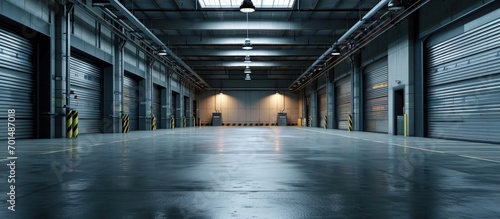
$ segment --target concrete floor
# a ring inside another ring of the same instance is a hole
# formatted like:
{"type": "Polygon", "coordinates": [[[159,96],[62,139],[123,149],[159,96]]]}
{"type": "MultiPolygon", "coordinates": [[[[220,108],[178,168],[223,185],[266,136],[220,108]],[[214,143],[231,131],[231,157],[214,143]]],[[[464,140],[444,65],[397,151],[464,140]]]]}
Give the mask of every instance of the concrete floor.
{"type": "MultiPolygon", "coordinates": [[[[183,129],[133,132],[128,134],[82,135],[77,139],[19,140],[16,145],[18,159],[16,169],[16,213],[10,212],[5,201],[0,202],[0,218],[217,218],[268,218],[272,219],[287,218],[500,218],[500,145],[420,138],[406,138],[382,134],[293,127],[204,127],[183,129]]],[[[6,200],[7,182],[6,152],[2,152],[0,190],[6,200]]]]}

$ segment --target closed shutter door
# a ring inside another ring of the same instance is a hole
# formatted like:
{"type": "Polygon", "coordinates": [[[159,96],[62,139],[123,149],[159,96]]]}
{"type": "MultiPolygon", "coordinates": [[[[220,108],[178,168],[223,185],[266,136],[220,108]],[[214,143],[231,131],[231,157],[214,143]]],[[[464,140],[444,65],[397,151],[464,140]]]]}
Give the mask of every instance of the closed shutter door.
{"type": "Polygon", "coordinates": [[[383,59],[368,66],[363,73],[363,80],[364,84],[363,86],[364,108],[364,131],[375,132],[388,133],[388,70],[387,59],[383,59]]]}
{"type": "Polygon", "coordinates": [[[153,93],[153,100],[152,105],[153,109],[152,110],[152,114],[156,116],[157,126],[157,128],[162,127],[160,126],[161,116],[161,92],[163,88],[159,86],[154,86],[153,93]]]}
{"type": "Polygon", "coordinates": [[[348,128],[348,116],[351,112],[351,81],[350,76],[346,76],[335,83],[336,105],[336,113],[338,124],[338,129],[347,130],[348,128]]]}
{"type": "Polygon", "coordinates": [[[130,118],[129,125],[130,131],[139,130],[139,82],[133,77],[126,74],[124,78],[124,85],[123,90],[124,88],[123,101],[123,110],[125,114],[129,114],[129,120],[130,118]]]}
{"type": "MultiPolygon", "coordinates": [[[[35,138],[35,131],[34,94],[34,78],[33,74],[34,70],[33,63],[33,46],[31,42],[19,36],[4,30],[0,29],[0,77],[1,81],[0,86],[0,121],[8,121],[8,109],[15,109],[15,138],[35,138]]],[[[7,139],[7,128],[0,133],[0,139],[7,139]]],[[[7,127],[5,122],[3,125],[7,127]]]]}
{"type": "Polygon", "coordinates": [[[95,133],[101,133],[102,115],[103,117],[102,108],[102,96],[103,92],[102,85],[102,68],[95,63],[77,54],[72,54],[70,66],[70,88],[78,98],[76,99],[71,95],[70,102],[70,107],[74,110],[78,111],[79,122],[78,127],[80,134],[95,133]]]}
{"type": "Polygon", "coordinates": [[[498,37],[500,33],[500,19],[496,20],[435,45],[427,45],[426,61],[427,65],[427,122],[428,126],[427,133],[429,137],[459,139],[477,141],[486,141],[500,143],[500,41],[498,37]]]}
{"type": "Polygon", "coordinates": [[[324,127],[325,125],[325,118],[327,115],[327,101],[326,88],[322,88],[318,93],[318,100],[319,107],[318,105],[319,113],[319,121],[320,127],[324,127]]]}

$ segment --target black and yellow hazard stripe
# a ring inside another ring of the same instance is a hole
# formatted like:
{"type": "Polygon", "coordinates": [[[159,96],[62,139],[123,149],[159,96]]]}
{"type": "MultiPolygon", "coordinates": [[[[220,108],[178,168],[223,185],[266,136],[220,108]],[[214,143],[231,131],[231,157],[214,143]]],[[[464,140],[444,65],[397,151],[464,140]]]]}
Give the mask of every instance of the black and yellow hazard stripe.
{"type": "Polygon", "coordinates": [[[323,121],[323,125],[326,130],[328,128],[327,123],[327,117],[325,114],[323,121]]]}
{"type": "Polygon", "coordinates": [[[352,126],[353,128],[353,122],[351,114],[348,114],[348,131],[352,131],[353,130],[352,126]]]}
{"type": "Polygon", "coordinates": [[[66,133],[66,138],[72,138],[73,136],[73,111],[68,109],[66,113],[66,128],[67,126],[66,133]]]}
{"type": "Polygon", "coordinates": [[[175,127],[175,119],[173,116],[171,119],[171,129],[174,129],[175,127]]]}
{"type": "Polygon", "coordinates": [[[151,120],[151,126],[152,124],[151,130],[156,131],[157,129],[157,125],[156,116],[154,115],[152,115],[151,120]]]}
{"type": "Polygon", "coordinates": [[[122,117],[122,133],[128,133],[129,131],[129,115],[127,114],[123,114],[122,117]]]}
{"type": "Polygon", "coordinates": [[[183,127],[187,127],[187,119],[185,118],[183,118],[183,127]]]}
{"type": "Polygon", "coordinates": [[[78,116],[78,111],[73,111],[72,117],[73,121],[72,123],[73,123],[72,127],[73,133],[73,137],[77,138],[79,133],[78,126],[79,121],[78,116]]]}

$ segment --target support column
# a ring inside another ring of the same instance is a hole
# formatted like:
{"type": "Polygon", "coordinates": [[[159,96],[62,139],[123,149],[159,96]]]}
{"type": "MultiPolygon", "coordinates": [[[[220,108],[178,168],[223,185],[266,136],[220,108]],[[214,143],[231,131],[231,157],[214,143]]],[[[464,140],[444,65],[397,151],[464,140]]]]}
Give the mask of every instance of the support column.
{"type": "Polygon", "coordinates": [[[66,138],[66,109],[69,108],[69,83],[70,79],[69,68],[70,47],[69,36],[70,32],[69,12],[72,8],[72,6],[62,4],[58,7],[62,9],[56,12],[54,24],[55,29],[54,34],[55,41],[54,54],[55,83],[54,84],[55,108],[55,138],[66,138]]]}
{"type": "Polygon", "coordinates": [[[187,100],[187,106],[185,106],[187,110],[186,111],[186,116],[185,114],[187,121],[187,127],[191,127],[194,126],[193,121],[193,97],[192,99],[193,94],[192,89],[193,89],[191,85],[189,85],[189,92],[187,100]]]}
{"type": "Polygon", "coordinates": [[[114,57],[112,66],[108,67],[104,70],[104,108],[105,122],[103,128],[103,133],[121,133],[122,123],[121,125],[122,119],[121,118],[123,106],[123,85],[124,67],[123,50],[125,43],[125,41],[113,34],[114,48],[113,52],[114,57]]]}
{"type": "Polygon", "coordinates": [[[310,100],[311,100],[310,105],[311,127],[317,127],[319,126],[318,121],[318,114],[317,87],[317,80],[313,81],[310,86],[311,87],[310,100]]]}
{"type": "Polygon", "coordinates": [[[179,89],[180,91],[178,95],[176,97],[176,111],[175,120],[176,118],[175,124],[176,122],[175,126],[176,128],[180,128],[183,126],[184,110],[183,101],[184,103],[184,83],[181,78],[179,84],[179,89]]]}
{"type": "Polygon", "coordinates": [[[331,70],[325,75],[327,76],[326,80],[327,104],[327,128],[329,129],[333,129],[336,122],[334,118],[335,116],[335,96],[334,77],[333,70],[331,70]]]}
{"type": "Polygon", "coordinates": [[[301,115],[302,121],[302,126],[305,127],[307,126],[307,122],[309,118],[308,119],[307,110],[307,98],[306,93],[304,88],[303,90],[299,91],[301,92],[302,104],[302,117],[301,115]]]}
{"type": "Polygon", "coordinates": [[[139,83],[139,99],[140,103],[139,108],[139,130],[151,130],[152,96],[152,74],[154,61],[150,58],[147,58],[145,80],[141,80],[139,83]]]}
{"type": "Polygon", "coordinates": [[[172,96],[173,94],[172,83],[172,79],[173,75],[167,68],[167,77],[166,100],[166,111],[167,115],[166,117],[167,123],[166,121],[167,126],[165,126],[169,129],[170,129],[174,128],[171,126],[171,121],[175,116],[173,106],[173,100],[172,96]]]}
{"type": "Polygon", "coordinates": [[[363,123],[362,118],[363,120],[362,112],[363,114],[362,91],[363,87],[362,86],[362,73],[360,65],[361,63],[360,53],[356,53],[351,56],[352,82],[351,81],[352,87],[352,108],[351,113],[352,111],[353,125],[353,131],[363,131],[363,123]]]}

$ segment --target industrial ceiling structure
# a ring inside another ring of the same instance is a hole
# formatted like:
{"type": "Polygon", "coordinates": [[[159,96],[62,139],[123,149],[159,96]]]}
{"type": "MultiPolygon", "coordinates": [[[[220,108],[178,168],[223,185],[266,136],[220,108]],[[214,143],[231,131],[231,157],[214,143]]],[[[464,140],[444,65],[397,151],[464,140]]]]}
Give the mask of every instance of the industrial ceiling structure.
{"type": "Polygon", "coordinates": [[[412,0],[400,1],[378,0],[254,0],[255,11],[251,13],[244,13],[239,10],[242,0],[123,0],[119,3],[125,8],[162,43],[159,47],[168,49],[173,56],[182,60],[196,76],[197,80],[207,84],[206,89],[235,88],[254,88],[259,86],[295,90],[300,89],[326,72],[358,49],[365,45],[424,4],[429,1],[412,0]],[[247,38],[251,40],[252,50],[241,49],[247,38]],[[245,85],[250,78],[254,82],[249,86],[245,85]],[[334,50],[341,54],[333,54],[334,50]],[[404,7],[391,7],[400,5],[404,7]]]}

